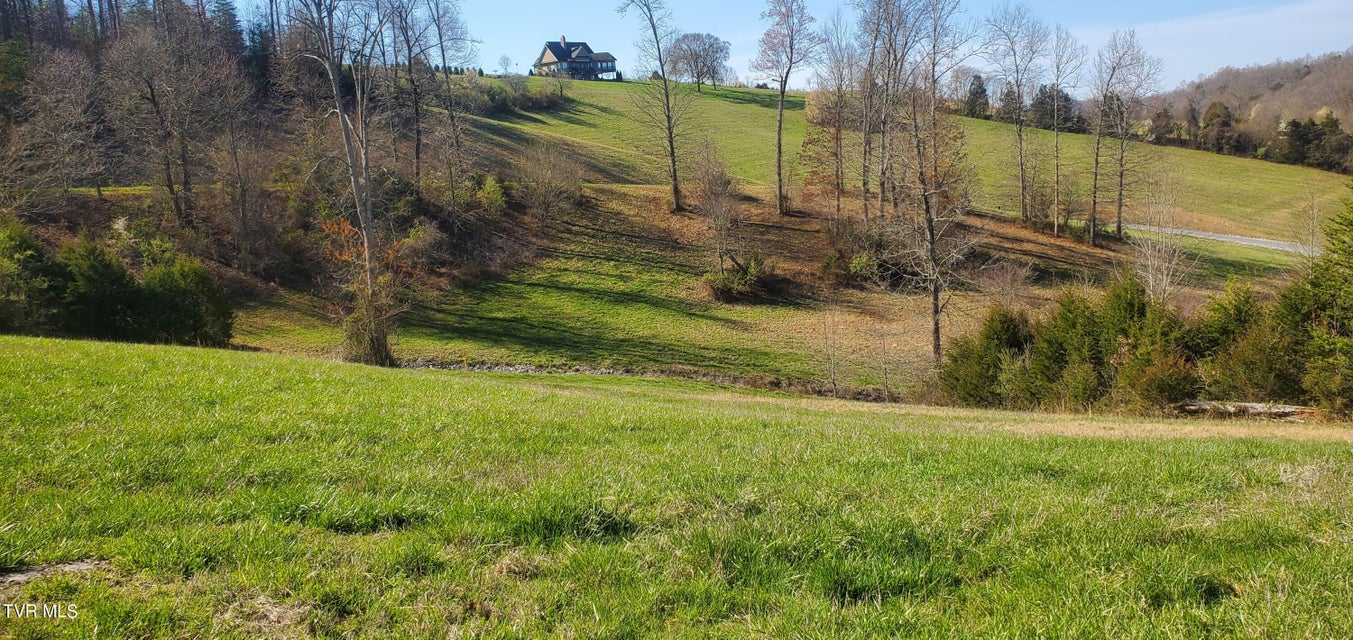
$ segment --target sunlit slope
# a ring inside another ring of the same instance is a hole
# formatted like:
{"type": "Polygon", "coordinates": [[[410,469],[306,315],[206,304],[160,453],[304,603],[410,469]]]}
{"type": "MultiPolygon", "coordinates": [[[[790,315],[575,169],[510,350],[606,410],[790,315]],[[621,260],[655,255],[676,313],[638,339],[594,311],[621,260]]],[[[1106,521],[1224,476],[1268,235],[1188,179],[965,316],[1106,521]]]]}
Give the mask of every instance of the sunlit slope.
{"type": "MultiPolygon", "coordinates": [[[[1328,215],[1348,192],[1342,187],[1349,177],[1320,170],[1170,147],[1137,145],[1136,165],[1163,177],[1184,214],[1177,224],[1204,230],[1289,240],[1301,240],[1300,219],[1314,193],[1324,215],[1328,215]]],[[[477,134],[493,149],[520,150],[536,139],[553,140],[568,149],[568,161],[581,163],[588,171],[589,179],[596,182],[658,184],[666,180],[662,142],[656,130],[643,119],[636,94],[642,90],[638,83],[574,82],[565,90],[573,102],[561,110],[472,119],[477,134]]],[[[712,140],[740,178],[754,185],[774,184],[776,93],[770,90],[706,88],[700,94],[683,85],[681,92],[685,99],[682,134],[686,161],[705,137],[712,140]]],[[[1013,213],[1017,211],[1013,126],[989,121],[962,119],[967,157],[975,170],[976,204],[984,210],[1013,213]]],[[[805,132],[805,93],[788,94],[784,143],[787,173],[797,180],[804,170],[797,163],[805,132]]],[[[1088,135],[1063,134],[1062,147],[1067,179],[1088,193],[1093,141],[1088,135]]],[[[1028,129],[1030,148],[1045,174],[1051,170],[1052,133],[1028,129]]],[[[1137,178],[1131,194],[1140,196],[1145,180],[1137,178]]],[[[1113,194],[1107,175],[1101,188],[1107,199],[1113,194]]],[[[1113,214],[1109,203],[1101,210],[1113,214]]]]}

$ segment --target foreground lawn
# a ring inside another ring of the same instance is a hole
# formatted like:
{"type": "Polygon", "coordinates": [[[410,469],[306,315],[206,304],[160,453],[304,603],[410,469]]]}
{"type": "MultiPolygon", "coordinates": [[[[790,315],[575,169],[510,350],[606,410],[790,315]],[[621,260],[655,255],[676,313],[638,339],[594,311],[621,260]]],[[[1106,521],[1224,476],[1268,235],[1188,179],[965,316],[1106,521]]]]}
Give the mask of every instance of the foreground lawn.
{"type": "Polygon", "coordinates": [[[522,376],[386,370],[274,355],[0,337],[0,491],[0,568],[90,559],[79,571],[46,574],[18,585],[0,577],[0,601],[75,603],[75,621],[0,619],[0,636],[353,636],[810,637],[1345,637],[1353,632],[1353,431],[1341,426],[1139,421],[881,406],[743,392],[693,382],[571,376],[522,376]]]}

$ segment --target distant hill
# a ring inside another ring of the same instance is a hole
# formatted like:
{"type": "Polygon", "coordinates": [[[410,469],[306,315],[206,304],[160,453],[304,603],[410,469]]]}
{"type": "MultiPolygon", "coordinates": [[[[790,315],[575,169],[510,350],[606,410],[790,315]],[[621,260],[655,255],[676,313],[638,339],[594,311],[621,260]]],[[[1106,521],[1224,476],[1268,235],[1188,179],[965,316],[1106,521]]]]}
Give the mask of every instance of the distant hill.
{"type": "Polygon", "coordinates": [[[1262,140],[1276,134],[1280,124],[1292,120],[1319,119],[1322,109],[1329,108],[1343,123],[1345,132],[1353,128],[1353,46],[1346,51],[1240,68],[1228,67],[1159,96],[1162,104],[1171,104],[1177,120],[1184,121],[1189,103],[1195,104],[1200,114],[1213,102],[1221,102],[1254,134],[1262,140]]]}

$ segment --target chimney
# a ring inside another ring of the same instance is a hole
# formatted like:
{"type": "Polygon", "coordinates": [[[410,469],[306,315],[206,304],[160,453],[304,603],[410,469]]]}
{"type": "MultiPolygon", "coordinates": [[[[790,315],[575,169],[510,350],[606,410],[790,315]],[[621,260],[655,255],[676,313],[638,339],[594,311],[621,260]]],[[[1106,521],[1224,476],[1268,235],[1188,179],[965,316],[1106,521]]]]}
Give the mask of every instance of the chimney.
{"type": "Polygon", "coordinates": [[[560,45],[567,53],[567,41],[565,36],[561,35],[560,40],[560,45]]]}

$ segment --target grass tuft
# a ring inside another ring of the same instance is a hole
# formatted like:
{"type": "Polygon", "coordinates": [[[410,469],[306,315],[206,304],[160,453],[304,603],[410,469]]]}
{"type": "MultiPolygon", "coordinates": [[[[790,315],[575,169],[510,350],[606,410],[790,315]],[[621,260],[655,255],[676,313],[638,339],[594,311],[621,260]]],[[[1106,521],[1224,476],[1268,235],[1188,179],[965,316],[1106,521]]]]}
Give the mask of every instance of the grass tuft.
{"type": "Polygon", "coordinates": [[[535,497],[522,505],[508,527],[512,538],[517,543],[547,545],[566,539],[604,543],[615,542],[634,535],[640,528],[628,515],[618,510],[595,501],[582,500],[566,495],[549,493],[535,497]]]}

